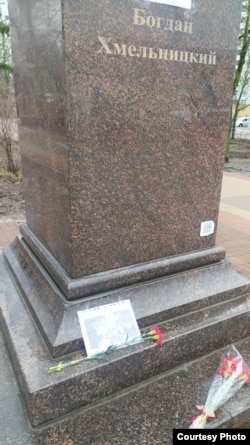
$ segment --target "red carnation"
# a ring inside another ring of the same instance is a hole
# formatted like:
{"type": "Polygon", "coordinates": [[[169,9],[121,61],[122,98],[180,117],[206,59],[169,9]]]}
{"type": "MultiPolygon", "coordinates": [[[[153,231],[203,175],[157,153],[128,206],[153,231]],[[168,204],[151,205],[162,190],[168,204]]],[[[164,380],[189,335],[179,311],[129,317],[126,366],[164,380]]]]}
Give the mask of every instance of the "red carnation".
{"type": "Polygon", "coordinates": [[[149,339],[150,337],[156,344],[160,344],[162,343],[164,338],[163,334],[161,330],[158,326],[154,326],[150,328],[147,334],[149,335],[149,339]]]}
{"type": "Polygon", "coordinates": [[[218,371],[219,375],[223,376],[225,378],[229,377],[233,375],[238,379],[243,379],[247,382],[245,383],[250,383],[250,371],[247,365],[244,360],[240,359],[237,359],[230,356],[226,356],[222,361],[222,363],[218,371]]]}

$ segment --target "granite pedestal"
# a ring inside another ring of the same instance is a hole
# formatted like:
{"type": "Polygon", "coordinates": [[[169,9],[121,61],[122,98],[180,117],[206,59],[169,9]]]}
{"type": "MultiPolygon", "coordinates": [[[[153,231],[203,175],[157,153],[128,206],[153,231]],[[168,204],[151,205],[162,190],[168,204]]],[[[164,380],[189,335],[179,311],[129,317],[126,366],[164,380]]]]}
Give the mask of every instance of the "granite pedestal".
{"type": "Polygon", "coordinates": [[[84,406],[90,406],[155,376],[250,335],[249,312],[249,280],[237,273],[225,259],[225,251],[215,244],[223,165],[240,18],[240,0],[224,2],[197,0],[188,9],[163,3],[116,0],[87,1],[75,0],[9,0],[17,107],[19,117],[27,224],[20,227],[20,235],[1,255],[1,325],[32,424],[36,426],[58,418],[84,406]],[[76,312],[130,298],[140,329],[159,323],[166,338],[161,347],[146,343],[115,352],[107,362],[88,362],[54,375],[48,375],[47,370],[53,363],[81,356],[85,351],[76,312]]]}

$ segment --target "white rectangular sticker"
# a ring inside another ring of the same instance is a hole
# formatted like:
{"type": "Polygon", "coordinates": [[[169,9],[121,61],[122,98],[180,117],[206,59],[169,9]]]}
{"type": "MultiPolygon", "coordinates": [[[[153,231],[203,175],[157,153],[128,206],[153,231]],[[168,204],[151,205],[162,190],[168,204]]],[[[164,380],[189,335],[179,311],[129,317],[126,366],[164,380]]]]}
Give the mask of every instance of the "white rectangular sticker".
{"type": "Polygon", "coordinates": [[[191,9],[191,4],[192,0],[151,0],[152,3],[158,3],[170,5],[184,8],[189,9],[191,9]]]}
{"type": "Polygon", "coordinates": [[[201,237],[210,235],[214,233],[215,225],[213,221],[205,221],[201,223],[200,231],[200,235],[201,237]]]}

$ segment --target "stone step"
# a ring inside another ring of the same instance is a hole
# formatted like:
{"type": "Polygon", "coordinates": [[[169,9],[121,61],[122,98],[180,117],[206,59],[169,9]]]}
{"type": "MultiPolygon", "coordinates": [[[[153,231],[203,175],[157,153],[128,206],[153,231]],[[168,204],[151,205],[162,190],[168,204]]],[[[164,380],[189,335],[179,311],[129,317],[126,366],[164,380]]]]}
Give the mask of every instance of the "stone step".
{"type": "MultiPolygon", "coordinates": [[[[189,427],[192,417],[200,414],[196,407],[205,403],[211,382],[218,367],[222,356],[229,350],[230,345],[170,370],[150,378],[127,389],[122,390],[91,405],[75,411],[73,416],[62,418],[61,423],[55,422],[44,430],[44,436],[53,434],[55,442],[61,431],[68,432],[68,441],[72,438],[81,445],[98,444],[118,444],[129,445],[140,444],[159,445],[172,443],[173,428],[185,429],[189,427]],[[84,437],[81,431],[85,432],[84,437]]],[[[250,428],[250,385],[245,384],[232,398],[216,411],[215,419],[207,423],[206,428],[217,429],[229,429],[250,428]]],[[[250,365],[250,336],[234,344],[248,365],[250,365]]]]}
{"type": "MultiPolygon", "coordinates": [[[[129,394],[135,388],[143,387],[147,382],[151,382],[163,375],[172,375],[177,366],[186,368],[185,363],[192,361],[228,344],[250,336],[249,310],[250,304],[250,298],[243,280],[236,293],[235,288],[233,293],[228,292],[228,298],[217,300],[212,297],[213,304],[206,299],[202,304],[197,303],[198,310],[194,310],[161,322],[160,324],[165,336],[163,344],[159,346],[146,342],[117,351],[109,355],[108,360],[89,361],[53,374],[48,374],[48,368],[59,362],[53,360],[33,320],[30,315],[29,308],[19,294],[10,275],[6,273],[6,265],[1,261],[1,274],[5,272],[5,276],[1,278],[0,282],[5,284],[4,295],[2,304],[1,327],[22,392],[32,425],[37,426],[69,414],[84,407],[88,410],[93,406],[105,403],[109,397],[116,399],[120,393],[129,394]]],[[[194,273],[189,271],[190,276],[194,290],[197,283],[194,279],[194,273]]],[[[82,355],[78,352],[64,358],[73,359],[82,355]]],[[[200,275],[197,270],[195,276],[200,275]]],[[[187,292],[184,286],[183,293],[187,292]]]]}
{"type": "MultiPolygon", "coordinates": [[[[169,445],[173,443],[173,428],[188,428],[192,417],[198,414],[196,405],[205,403],[211,381],[218,366],[221,357],[228,349],[228,345],[226,347],[169,371],[150,378],[143,382],[109,396],[86,407],[76,410],[69,415],[58,420],[33,428],[27,427],[22,429],[22,439],[12,434],[17,439],[12,443],[29,445],[50,443],[54,445],[70,444],[89,445],[139,445],[143,444],[152,445],[169,445]]],[[[225,429],[250,428],[250,385],[245,385],[236,393],[232,399],[216,411],[216,418],[205,426],[214,430],[212,434],[217,434],[216,429],[221,428],[225,429]]],[[[250,365],[250,336],[234,344],[244,358],[250,365]]],[[[6,409],[10,406],[6,400],[6,409]]],[[[235,430],[228,433],[235,434],[235,430]]]]}

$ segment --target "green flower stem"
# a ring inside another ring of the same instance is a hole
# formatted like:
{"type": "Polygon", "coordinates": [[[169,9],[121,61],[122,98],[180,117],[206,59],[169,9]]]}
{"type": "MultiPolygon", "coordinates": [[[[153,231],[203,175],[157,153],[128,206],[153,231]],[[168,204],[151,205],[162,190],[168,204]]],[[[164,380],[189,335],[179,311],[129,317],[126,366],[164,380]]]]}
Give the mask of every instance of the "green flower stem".
{"type": "Polygon", "coordinates": [[[50,367],[48,370],[49,375],[50,374],[56,372],[58,372],[68,367],[74,366],[79,364],[85,361],[87,361],[95,359],[102,359],[108,354],[117,350],[146,341],[150,339],[154,341],[155,340],[155,336],[154,331],[150,331],[146,332],[145,332],[140,336],[133,339],[129,340],[126,339],[123,343],[116,345],[110,345],[106,350],[89,356],[81,357],[81,358],[64,363],[60,362],[58,365],[50,367]]]}
{"type": "Polygon", "coordinates": [[[191,429],[195,429],[195,428],[199,429],[200,428],[202,429],[205,424],[207,423],[207,419],[205,415],[203,414],[202,414],[198,416],[197,417],[190,427],[191,429]]]}
{"type": "Polygon", "coordinates": [[[100,353],[84,357],[78,358],[80,359],[73,360],[69,362],[63,363],[60,362],[58,365],[51,367],[48,369],[48,373],[58,372],[68,367],[77,365],[81,363],[81,362],[88,361],[94,359],[99,359],[103,358],[104,354],[105,353],[101,352],[100,353]]]}
{"type": "Polygon", "coordinates": [[[147,334],[143,334],[143,335],[137,338],[135,338],[129,341],[125,341],[125,342],[118,345],[113,345],[109,346],[106,350],[89,356],[82,357],[78,359],[74,360],[64,363],[59,363],[58,365],[50,367],[48,370],[49,375],[50,374],[56,372],[58,372],[68,367],[74,366],[79,364],[85,361],[87,361],[95,359],[102,359],[108,354],[115,351],[126,347],[132,345],[140,343],[145,341],[146,340],[152,338],[147,334]]]}

